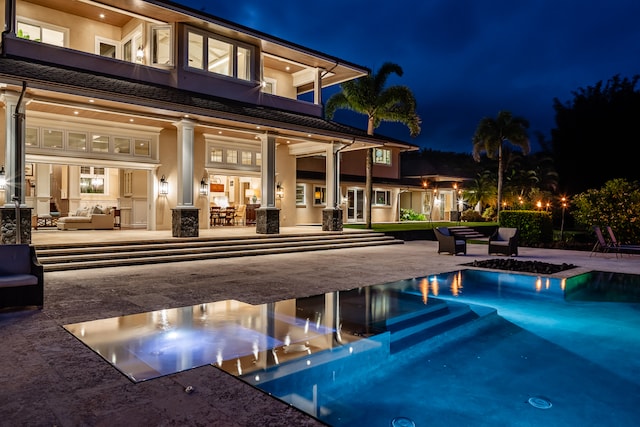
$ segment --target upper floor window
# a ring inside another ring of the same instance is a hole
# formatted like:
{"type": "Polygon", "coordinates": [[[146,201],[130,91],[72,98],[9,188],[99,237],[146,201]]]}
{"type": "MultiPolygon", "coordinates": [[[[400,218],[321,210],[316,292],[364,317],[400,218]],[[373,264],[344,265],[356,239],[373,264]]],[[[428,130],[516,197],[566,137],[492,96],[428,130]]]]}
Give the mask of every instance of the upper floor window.
{"type": "Polygon", "coordinates": [[[243,80],[251,80],[252,72],[252,48],[235,41],[201,31],[189,30],[187,34],[187,66],[205,71],[243,80]]]}
{"type": "Polygon", "coordinates": [[[379,148],[375,148],[374,153],[374,160],[373,158],[374,163],[378,164],[391,165],[391,150],[379,148]]]}
{"type": "Polygon", "coordinates": [[[151,28],[151,65],[169,66],[173,65],[172,54],[172,28],[168,25],[158,25],[151,28]]]}
{"type": "Polygon", "coordinates": [[[17,25],[17,37],[53,45],[62,47],[66,47],[68,36],[68,30],[64,28],[55,26],[50,24],[44,23],[23,18],[18,18],[17,25]]]}

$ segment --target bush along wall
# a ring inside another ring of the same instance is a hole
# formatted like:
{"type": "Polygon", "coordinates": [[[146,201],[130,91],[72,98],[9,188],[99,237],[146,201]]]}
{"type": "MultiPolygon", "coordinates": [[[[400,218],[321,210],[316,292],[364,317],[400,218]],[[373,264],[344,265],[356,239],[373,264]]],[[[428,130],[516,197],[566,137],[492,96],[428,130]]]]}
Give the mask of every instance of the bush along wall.
{"type": "Polygon", "coordinates": [[[519,244],[523,246],[536,247],[547,245],[553,242],[553,229],[552,216],[549,212],[525,210],[514,210],[510,211],[501,211],[499,215],[499,227],[518,228],[519,236],[519,244]]]}

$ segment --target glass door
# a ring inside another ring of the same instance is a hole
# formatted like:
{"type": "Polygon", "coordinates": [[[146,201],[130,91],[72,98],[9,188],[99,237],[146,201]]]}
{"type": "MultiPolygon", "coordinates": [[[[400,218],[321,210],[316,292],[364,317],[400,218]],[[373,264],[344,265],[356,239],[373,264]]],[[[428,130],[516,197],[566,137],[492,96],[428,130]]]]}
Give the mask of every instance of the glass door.
{"type": "Polygon", "coordinates": [[[360,189],[348,189],[347,192],[348,197],[347,218],[347,222],[364,222],[364,190],[360,189]]]}

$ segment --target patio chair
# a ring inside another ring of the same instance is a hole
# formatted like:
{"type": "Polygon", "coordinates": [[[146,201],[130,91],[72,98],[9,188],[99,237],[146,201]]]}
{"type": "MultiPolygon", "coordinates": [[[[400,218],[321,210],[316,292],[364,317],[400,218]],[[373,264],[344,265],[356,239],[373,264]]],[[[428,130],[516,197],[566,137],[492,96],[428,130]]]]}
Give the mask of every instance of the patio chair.
{"type": "Polygon", "coordinates": [[[458,253],[462,253],[466,255],[467,246],[466,244],[466,240],[462,239],[451,234],[447,227],[438,227],[433,230],[438,241],[438,255],[442,252],[446,252],[452,255],[457,255],[458,253]]]}
{"type": "Polygon", "coordinates": [[[610,226],[606,226],[607,231],[610,238],[610,245],[616,249],[616,253],[627,253],[631,254],[634,253],[640,253],[640,245],[626,244],[621,244],[618,242],[612,229],[610,226]]]}
{"type": "Polygon", "coordinates": [[[593,247],[590,256],[597,254],[599,252],[603,253],[607,253],[612,250],[617,251],[617,247],[613,245],[611,241],[607,241],[604,236],[599,226],[594,225],[593,229],[596,236],[596,242],[593,247]]]}
{"type": "Polygon", "coordinates": [[[489,237],[489,241],[488,254],[503,254],[509,256],[518,256],[518,229],[516,228],[499,227],[493,235],[489,237]]]}

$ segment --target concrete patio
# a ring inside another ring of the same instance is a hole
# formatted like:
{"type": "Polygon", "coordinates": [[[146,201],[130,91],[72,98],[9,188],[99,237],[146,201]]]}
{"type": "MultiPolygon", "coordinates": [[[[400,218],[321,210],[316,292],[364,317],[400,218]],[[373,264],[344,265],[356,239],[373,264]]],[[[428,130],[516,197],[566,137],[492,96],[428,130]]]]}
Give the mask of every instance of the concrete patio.
{"type": "MultiPolygon", "coordinates": [[[[470,244],[467,256],[438,255],[436,241],[412,241],[401,245],[188,262],[142,266],[45,273],[45,301],[44,310],[0,311],[0,380],[3,385],[0,391],[0,424],[15,426],[230,426],[318,426],[323,424],[287,405],[247,385],[212,366],[207,366],[140,383],[134,384],[62,328],[65,324],[229,299],[256,304],[376,284],[453,270],[463,263],[489,258],[486,245],[470,244]],[[194,393],[185,393],[186,386],[193,387],[194,393]]],[[[590,256],[589,252],[520,248],[520,260],[575,264],[579,268],[556,274],[563,277],[590,270],[597,270],[640,274],[640,258],[633,256],[617,257],[613,254],[590,256]]],[[[36,245],[47,232],[37,231],[33,239],[36,245]]],[[[77,232],[65,232],[71,237],[83,237],[77,232]]],[[[129,231],[113,231],[121,237],[129,231]]]]}

